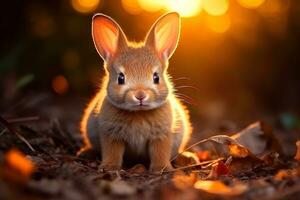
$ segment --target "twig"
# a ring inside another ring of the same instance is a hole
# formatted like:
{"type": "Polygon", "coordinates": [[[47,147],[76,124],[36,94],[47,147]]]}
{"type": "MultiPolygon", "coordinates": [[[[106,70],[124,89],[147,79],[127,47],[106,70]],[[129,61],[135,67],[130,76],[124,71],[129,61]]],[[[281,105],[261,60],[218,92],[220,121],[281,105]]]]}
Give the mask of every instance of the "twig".
{"type": "Polygon", "coordinates": [[[7,130],[7,128],[5,128],[0,132],[0,136],[4,134],[7,130]]]}
{"type": "Polygon", "coordinates": [[[174,170],[165,171],[168,172],[172,172],[185,169],[196,167],[200,166],[205,165],[205,169],[206,168],[209,166],[210,166],[215,163],[221,160],[224,160],[224,158],[220,158],[216,159],[207,161],[205,161],[195,164],[181,167],[173,169],[174,170]]]}
{"type": "Polygon", "coordinates": [[[22,141],[28,146],[31,151],[35,152],[35,150],[25,138],[12,127],[11,126],[8,121],[4,119],[4,118],[0,116],[0,122],[6,127],[9,132],[13,133],[22,141]]]}
{"type": "Polygon", "coordinates": [[[40,119],[40,117],[38,116],[31,116],[27,117],[15,118],[10,119],[6,119],[7,122],[10,123],[18,123],[25,122],[36,121],[40,119]]]}

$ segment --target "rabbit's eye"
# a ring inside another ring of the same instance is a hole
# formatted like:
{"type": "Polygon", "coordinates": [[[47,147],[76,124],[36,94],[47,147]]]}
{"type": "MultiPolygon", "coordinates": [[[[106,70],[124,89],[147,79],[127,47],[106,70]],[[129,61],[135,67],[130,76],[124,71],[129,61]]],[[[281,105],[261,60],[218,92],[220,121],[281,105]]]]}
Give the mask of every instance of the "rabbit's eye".
{"type": "Polygon", "coordinates": [[[125,75],[123,73],[119,73],[118,78],[118,84],[121,85],[125,84],[125,75]]]}
{"type": "Polygon", "coordinates": [[[154,84],[159,84],[159,76],[157,72],[156,71],[153,75],[153,80],[154,84]]]}

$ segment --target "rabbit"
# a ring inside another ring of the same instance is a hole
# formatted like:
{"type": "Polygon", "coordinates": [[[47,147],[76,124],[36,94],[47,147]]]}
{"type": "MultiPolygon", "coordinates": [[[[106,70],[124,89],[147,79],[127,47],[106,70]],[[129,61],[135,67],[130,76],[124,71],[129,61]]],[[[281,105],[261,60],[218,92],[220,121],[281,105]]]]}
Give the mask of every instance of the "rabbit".
{"type": "Polygon", "coordinates": [[[105,75],[100,89],[90,102],[84,112],[80,126],[82,136],[84,140],[84,144],[79,153],[92,149],[97,150],[101,155],[101,169],[110,170],[122,169],[123,160],[134,158],[148,158],[150,162],[149,170],[154,171],[165,169],[169,170],[173,168],[170,162],[172,156],[183,150],[191,136],[192,128],[188,111],[174,93],[173,85],[167,72],[168,62],[177,46],[180,33],[180,17],[178,13],[172,12],[164,15],[157,20],[151,28],[143,42],[129,42],[121,28],[112,18],[100,13],[94,15],[92,19],[92,37],[96,50],[104,62],[105,75]]]}

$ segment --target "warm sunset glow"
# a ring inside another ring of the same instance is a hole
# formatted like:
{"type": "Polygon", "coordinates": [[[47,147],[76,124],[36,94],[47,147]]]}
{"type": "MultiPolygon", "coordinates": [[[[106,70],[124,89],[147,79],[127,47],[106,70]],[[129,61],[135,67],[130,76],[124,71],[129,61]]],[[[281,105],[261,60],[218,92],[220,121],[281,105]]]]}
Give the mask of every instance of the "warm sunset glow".
{"type": "Polygon", "coordinates": [[[130,14],[136,15],[141,13],[142,11],[142,10],[139,4],[138,0],[122,0],[122,5],[125,11],[129,13],[130,14]]]}
{"type": "Polygon", "coordinates": [[[152,12],[156,12],[162,9],[165,5],[165,0],[138,0],[138,2],[141,8],[145,10],[145,11],[152,12]]]}
{"type": "Polygon", "coordinates": [[[63,94],[66,93],[69,87],[69,86],[68,82],[64,76],[60,75],[59,75],[55,77],[54,77],[52,81],[52,87],[55,92],[59,94],[63,94]]]}
{"type": "Polygon", "coordinates": [[[256,8],[263,4],[265,1],[266,0],[238,0],[239,4],[244,7],[247,8],[256,8]]]}
{"type": "Polygon", "coordinates": [[[81,13],[89,13],[95,11],[98,6],[99,6],[100,0],[71,0],[72,7],[77,11],[81,13]]]}
{"type": "Polygon", "coordinates": [[[167,0],[166,2],[166,6],[169,11],[176,11],[183,17],[191,17],[197,15],[202,9],[202,0],[167,0]]]}
{"type": "Polygon", "coordinates": [[[225,15],[221,16],[211,16],[207,17],[205,22],[206,22],[207,27],[214,32],[219,33],[223,33],[227,31],[230,27],[231,23],[230,17],[228,15],[225,15]]]}
{"type": "Polygon", "coordinates": [[[228,0],[203,0],[203,7],[208,14],[216,16],[222,15],[226,13],[228,9],[229,5],[228,0]]]}

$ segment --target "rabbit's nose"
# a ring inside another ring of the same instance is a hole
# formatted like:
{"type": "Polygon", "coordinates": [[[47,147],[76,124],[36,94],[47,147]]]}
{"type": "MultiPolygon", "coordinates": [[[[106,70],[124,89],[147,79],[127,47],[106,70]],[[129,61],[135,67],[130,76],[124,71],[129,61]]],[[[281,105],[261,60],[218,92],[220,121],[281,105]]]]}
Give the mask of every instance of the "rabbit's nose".
{"type": "Polygon", "coordinates": [[[147,99],[147,94],[146,93],[142,91],[138,91],[135,95],[136,96],[134,96],[137,100],[142,101],[147,99]]]}

